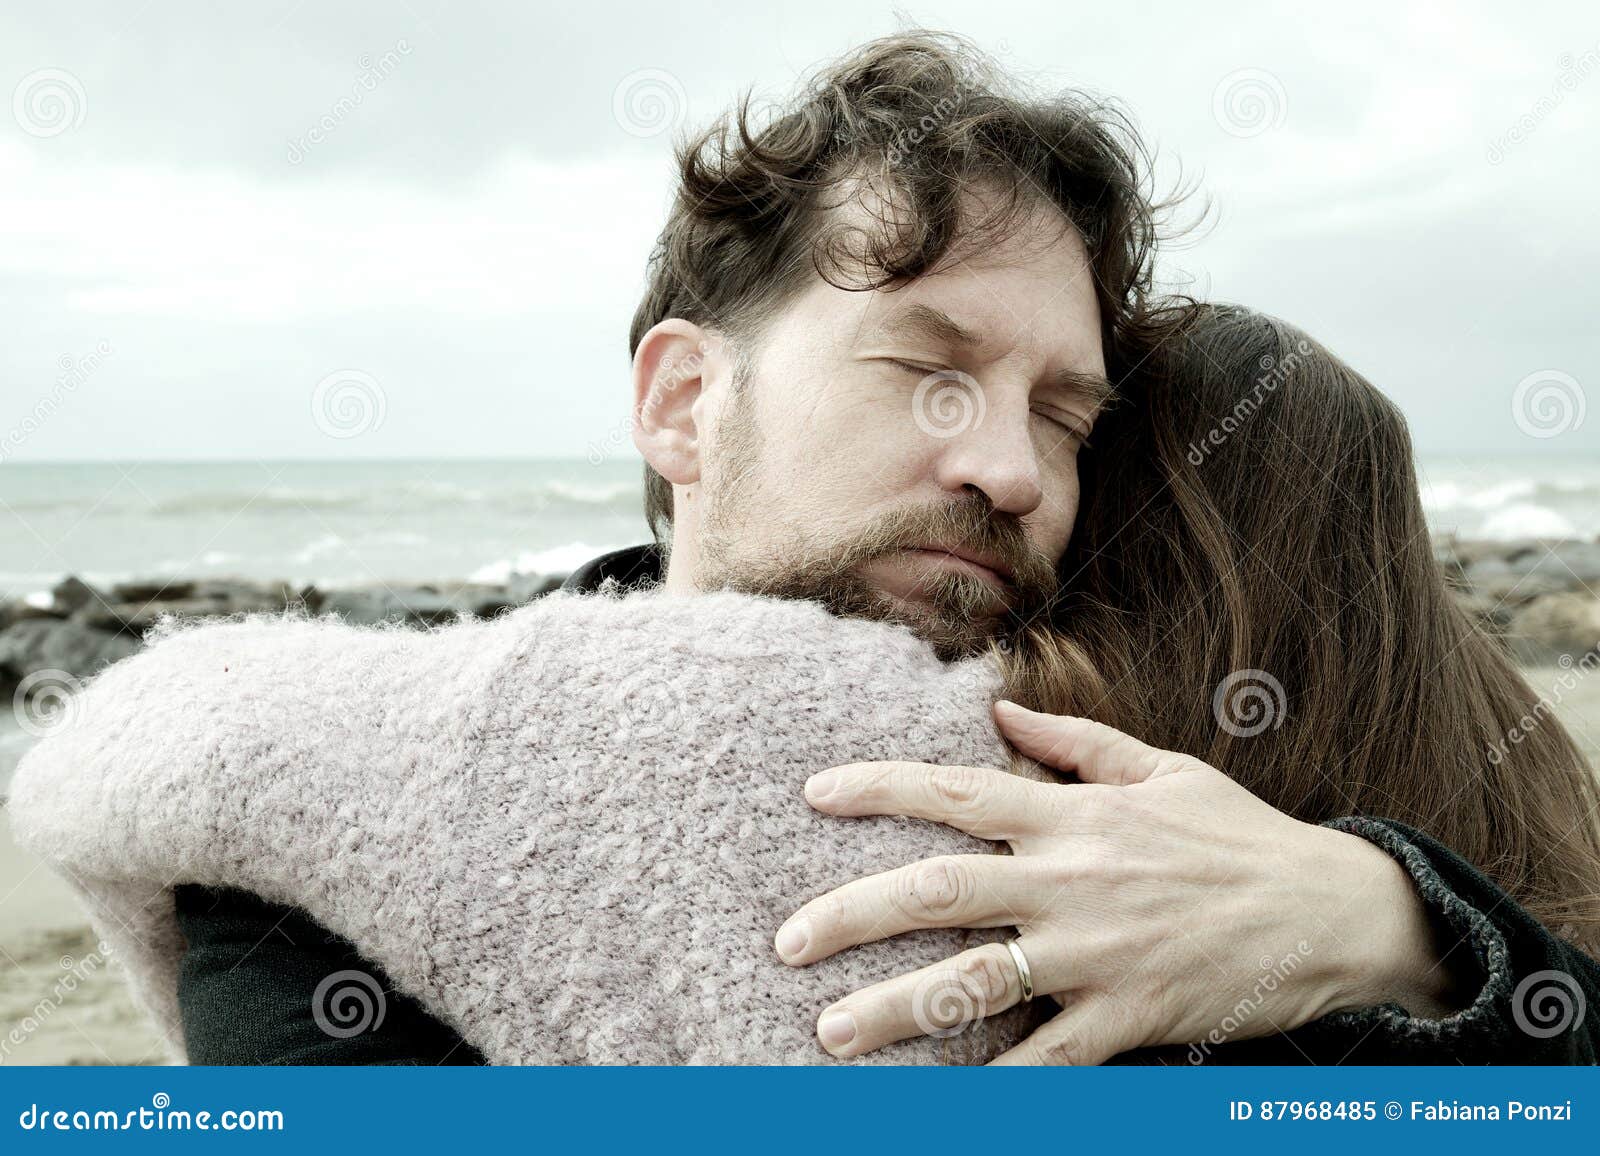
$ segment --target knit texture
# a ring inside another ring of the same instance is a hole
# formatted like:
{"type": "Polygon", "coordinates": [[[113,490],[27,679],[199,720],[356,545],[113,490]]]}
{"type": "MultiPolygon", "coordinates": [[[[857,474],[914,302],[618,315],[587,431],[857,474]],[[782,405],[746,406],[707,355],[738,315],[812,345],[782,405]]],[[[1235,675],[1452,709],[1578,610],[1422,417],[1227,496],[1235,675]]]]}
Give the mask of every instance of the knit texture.
{"type": "MultiPolygon", "coordinates": [[[[428,631],[350,627],[330,618],[257,617],[198,626],[161,625],[140,654],[109,667],[74,702],[72,718],[27,754],[16,772],[9,809],[18,840],[71,880],[142,1002],[183,1056],[175,980],[185,945],[174,918],[172,888],[184,882],[235,887],[306,910],[497,1063],[837,1063],[815,1042],[815,1017],[839,997],[1011,933],[934,930],[898,936],[799,970],[782,965],[771,944],[778,926],[805,901],[853,879],[939,855],[1003,850],[938,824],[894,817],[843,819],[818,814],[803,799],[803,780],[828,766],[882,758],[1009,767],[989,710],[1001,680],[987,660],[945,664],[903,627],[835,618],[815,604],[722,593],[681,599],[656,590],[622,597],[553,595],[509,614],[428,631]]],[[[860,1062],[982,1062],[1025,1036],[1034,1021],[1023,1008],[984,1020],[981,991],[923,984],[918,1011],[930,1027],[958,1018],[973,1025],[958,1035],[904,1041],[860,1062]]]]}

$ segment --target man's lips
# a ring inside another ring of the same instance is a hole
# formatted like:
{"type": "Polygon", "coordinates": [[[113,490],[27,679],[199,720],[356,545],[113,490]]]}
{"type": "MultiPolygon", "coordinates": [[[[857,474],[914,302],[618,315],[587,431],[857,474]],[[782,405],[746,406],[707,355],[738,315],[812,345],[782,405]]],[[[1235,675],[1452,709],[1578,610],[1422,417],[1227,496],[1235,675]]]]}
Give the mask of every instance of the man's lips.
{"type": "Polygon", "coordinates": [[[1011,571],[1003,562],[977,552],[958,547],[927,546],[909,549],[907,553],[937,565],[956,569],[987,581],[1001,588],[1009,587],[1012,576],[1011,571]]]}

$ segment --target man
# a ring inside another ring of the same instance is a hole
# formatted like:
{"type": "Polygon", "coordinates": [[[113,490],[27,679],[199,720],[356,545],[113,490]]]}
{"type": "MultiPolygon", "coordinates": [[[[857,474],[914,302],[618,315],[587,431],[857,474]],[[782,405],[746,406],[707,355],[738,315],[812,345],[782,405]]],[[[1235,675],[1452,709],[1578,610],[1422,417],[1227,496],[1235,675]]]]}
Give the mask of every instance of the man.
{"type": "MultiPolygon", "coordinates": [[[[724,588],[819,600],[837,612],[905,622],[948,657],[971,652],[1048,605],[1078,505],[1076,456],[1117,376],[1139,360],[1153,227],[1139,145],[1113,112],[1075,95],[1035,103],[1012,98],[976,55],[936,37],[907,36],[871,43],[824,72],[784,115],[758,130],[745,109],[683,150],[679,195],[651,263],[650,285],[632,326],[635,441],[647,463],[647,508],[659,545],[606,556],[572,575],[569,589],[658,581],[681,593],[724,588]]],[[[311,994],[323,977],[364,961],[299,913],[235,893],[181,888],[178,915],[190,944],[180,988],[190,1055],[198,1062],[473,1062],[458,1036],[409,1001],[397,1001],[374,1034],[331,1040],[312,1022],[311,994]]],[[[1370,890],[1370,901],[1339,942],[1352,941],[1340,987],[1307,993],[1306,1008],[1401,1004],[1416,1016],[1440,1016],[1471,1001],[1473,980],[1440,965],[1427,908],[1404,872],[1361,839],[1340,834],[1334,876],[1370,890]]],[[[819,1022],[822,1044],[841,1056],[875,1045],[869,1025],[895,1023],[895,988],[844,1001],[819,1022]]],[[[796,966],[883,932],[858,920],[835,920],[830,943],[818,932],[825,902],[814,900],[775,936],[778,954],[796,966]]],[[[1064,1018],[1013,1059],[1096,1063],[1141,1037],[1102,1030],[1087,1046],[1064,1018]]],[[[974,968],[1011,992],[1029,987],[1029,961],[994,944],[955,966],[974,968]]],[[[831,910],[883,908],[896,881],[879,877],[843,889],[831,910]]],[[[939,920],[927,869],[901,876],[924,911],[896,931],[939,920]]],[[[1104,764],[1147,756],[1102,734],[1104,764]]],[[[1048,723],[1017,721],[1038,748],[1048,723]]],[[[900,777],[902,793],[930,780],[900,777]]]]}

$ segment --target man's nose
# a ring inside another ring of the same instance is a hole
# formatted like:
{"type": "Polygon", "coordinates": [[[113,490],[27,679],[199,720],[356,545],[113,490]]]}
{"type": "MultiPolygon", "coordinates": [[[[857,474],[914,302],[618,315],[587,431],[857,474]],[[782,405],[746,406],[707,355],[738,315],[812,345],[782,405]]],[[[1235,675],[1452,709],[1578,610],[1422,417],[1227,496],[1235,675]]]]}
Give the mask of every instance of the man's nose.
{"type": "Polygon", "coordinates": [[[1043,498],[1039,465],[1030,430],[1030,410],[1026,399],[1008,399],[997,395],[1000,391],[979,389],[966,413],[965,425],[941,430],[946,444],[937,466],[937,479],[942,488],[954,493],[970,487],[983,491],[996,509],[1022,517],[1038,508],[1043,498]]]}

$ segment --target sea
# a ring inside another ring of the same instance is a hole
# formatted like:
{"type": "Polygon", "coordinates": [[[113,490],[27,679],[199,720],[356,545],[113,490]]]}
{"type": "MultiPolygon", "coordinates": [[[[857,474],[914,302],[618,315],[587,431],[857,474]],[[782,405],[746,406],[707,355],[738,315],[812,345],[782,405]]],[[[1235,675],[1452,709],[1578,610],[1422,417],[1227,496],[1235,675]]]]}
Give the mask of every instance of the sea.
{"type": "Polygon", "coordinates": [[[516,573],[565,573],[599,552],[649,539],[642,511],[643,466],[635,460],[578,461],[240,461],[205,463],[0,464],[0,598],[39,597],[66,573],[102,586],[129,579],[236,576],[333,586],[463,580],[503,583],[516,573]]]}
{"type": "MultiPolygon", "coordinates": [[[[70,573],[101,587],[132,579],[233,576],[327,586],[458,581],[503,582],[518,573],[564,573],[601,552],[649,539],[642,511],[642,465],[634,458],[593,460],[108,462],[0,464],[0,598],[48,603],[50,587],[70,573]]],[[[1467,538],[1600,537],[1600,460],[1551,454],[1540,456],[1459,455],[1424,458],[1419,465],[1424,503],[1433,530],[1467,538]]],[[[0,709],[0,791],[27,739],[0,709]]]]}
{"type": "MultiPolygon", "coordinates": [[[[600,552],[649,539],[641,509],[642,465],[635,459],[590,460],[125,462],[0,464],[0,598],[41,598],[67,573],[102,586],[129,579],[235,576],[334,586],[374,582],[505,581],[516,573],[563,573],[600,552]]],[[[1424,458],[1420,468],[1424,503],[1433,529],[1469,538],[1594,537],[1600,534],[1600,459],[1551,456],[1424,458]]]]}

